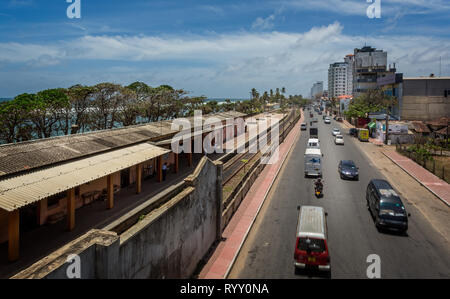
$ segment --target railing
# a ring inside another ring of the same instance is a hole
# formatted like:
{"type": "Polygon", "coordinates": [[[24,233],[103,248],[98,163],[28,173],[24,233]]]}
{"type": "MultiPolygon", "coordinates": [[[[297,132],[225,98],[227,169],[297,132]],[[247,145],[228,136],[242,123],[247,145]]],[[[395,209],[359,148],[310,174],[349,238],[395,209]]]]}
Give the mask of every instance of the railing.
{"type": "Polygon", "coordinates": [[[409,158],[435,175],[450,184],[450,157],[443,156],[439,157],[435,156],[427,157],[410,150],[408,150],[408,147],[404,145],[400,145],[396,144],[396,151],[404,156],[409,158]]]}

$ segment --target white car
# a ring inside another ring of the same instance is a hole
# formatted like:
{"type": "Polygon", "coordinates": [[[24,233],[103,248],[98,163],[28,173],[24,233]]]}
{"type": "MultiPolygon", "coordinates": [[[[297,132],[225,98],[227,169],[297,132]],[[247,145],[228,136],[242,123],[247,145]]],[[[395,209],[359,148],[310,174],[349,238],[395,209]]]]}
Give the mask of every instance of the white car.
{"type": "Polygon", "coordinates": [[[331,123],[331,119],[328,117],[326,117],[324,121],[325,124],[330,124],[331,123]]]}
{"type": "Polygon", "coordinates": [[[338,144],[340,145],[344,145],[344,140],[342,135],[336,135],[335,138],[335,144],[338,145],[338,144]]]}
{"type": "Polygon", "coordinates": [[[341,135],[340,130],[337,128],[333,128],[332,133],[333,136],[340,135],[341,135]]]}

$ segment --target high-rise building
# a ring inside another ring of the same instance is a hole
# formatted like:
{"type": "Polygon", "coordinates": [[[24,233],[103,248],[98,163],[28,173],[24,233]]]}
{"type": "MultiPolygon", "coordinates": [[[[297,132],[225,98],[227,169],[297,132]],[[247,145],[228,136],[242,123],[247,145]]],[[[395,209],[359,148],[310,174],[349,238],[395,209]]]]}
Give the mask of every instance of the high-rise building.
{"type": "Polygon", "coordinates": [[[377,88],[377,79],[379,74],[387,72],[387,52],[381,50],[377,50],[369,46],[366,46],[360,49],[356,48],[354,50],[353,79],[353,96],[357,97],[368,90],[377,88]]]}
{"type": "Polygon", "coordinates": [[[346,94],[349,95],[353,95],[353,75],[354,61],[354,57],[356,57],[352,54],[348,54],[344,59],[344,63],[345,61],[348,65],[347,70],[347,89],[346,94]]]}
{"type": "Polygon", "coordinates": [[[332,64],[331,63],[328,72],[328,87],[329,97],[336,97],[347,94],[348,68],[348,64],[345,62],[336,62],[332,64]]]}
{"type": "Polygon", "coordinates": [[[323,81],[316,81],[318,82],[314,83],[311,89],[311,99],[317,99],[321,97],[322,97],[323,93],[323,81]]]}

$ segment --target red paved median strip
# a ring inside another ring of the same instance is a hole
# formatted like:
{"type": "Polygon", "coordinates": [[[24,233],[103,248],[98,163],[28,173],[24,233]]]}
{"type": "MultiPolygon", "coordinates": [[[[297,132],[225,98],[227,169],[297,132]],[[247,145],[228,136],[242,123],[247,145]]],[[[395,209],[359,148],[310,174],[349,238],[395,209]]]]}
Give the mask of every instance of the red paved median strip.
{"type": "Polygon", "coordinates": [[[211,257],[199,275],[199,279],[221,279],[225,278],[230,270],[249,231],[256,218],[273,183],[297,137],[300,133],[300,125],[303,121],[303,113],[301,119],[294,126],[284,141],[279,147],[279,160],[274,164],[266,166],[252,186],[224,231],[222,235],[225,240],[220,243],[211,257]]]}
{"type": "Polygon", "coordinates": [[[394,151],[383,151],[383,154],[404,170],[406,172],[429,190],[450,207],[450,185],[425,169],[410,159],[394,151]]]}

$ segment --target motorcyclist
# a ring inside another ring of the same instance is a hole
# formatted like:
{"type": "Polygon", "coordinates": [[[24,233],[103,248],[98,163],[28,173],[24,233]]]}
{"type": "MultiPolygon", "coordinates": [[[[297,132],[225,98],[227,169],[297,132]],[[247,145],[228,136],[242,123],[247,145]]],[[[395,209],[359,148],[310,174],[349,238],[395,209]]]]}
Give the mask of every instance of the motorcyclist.
{"type": "Polygon", "coordinates": [[[323,180],[322,182],[321,178],[318,178],[315,182],[315,188],[321,190],[322,190],[323,186],[323,180]]]}

